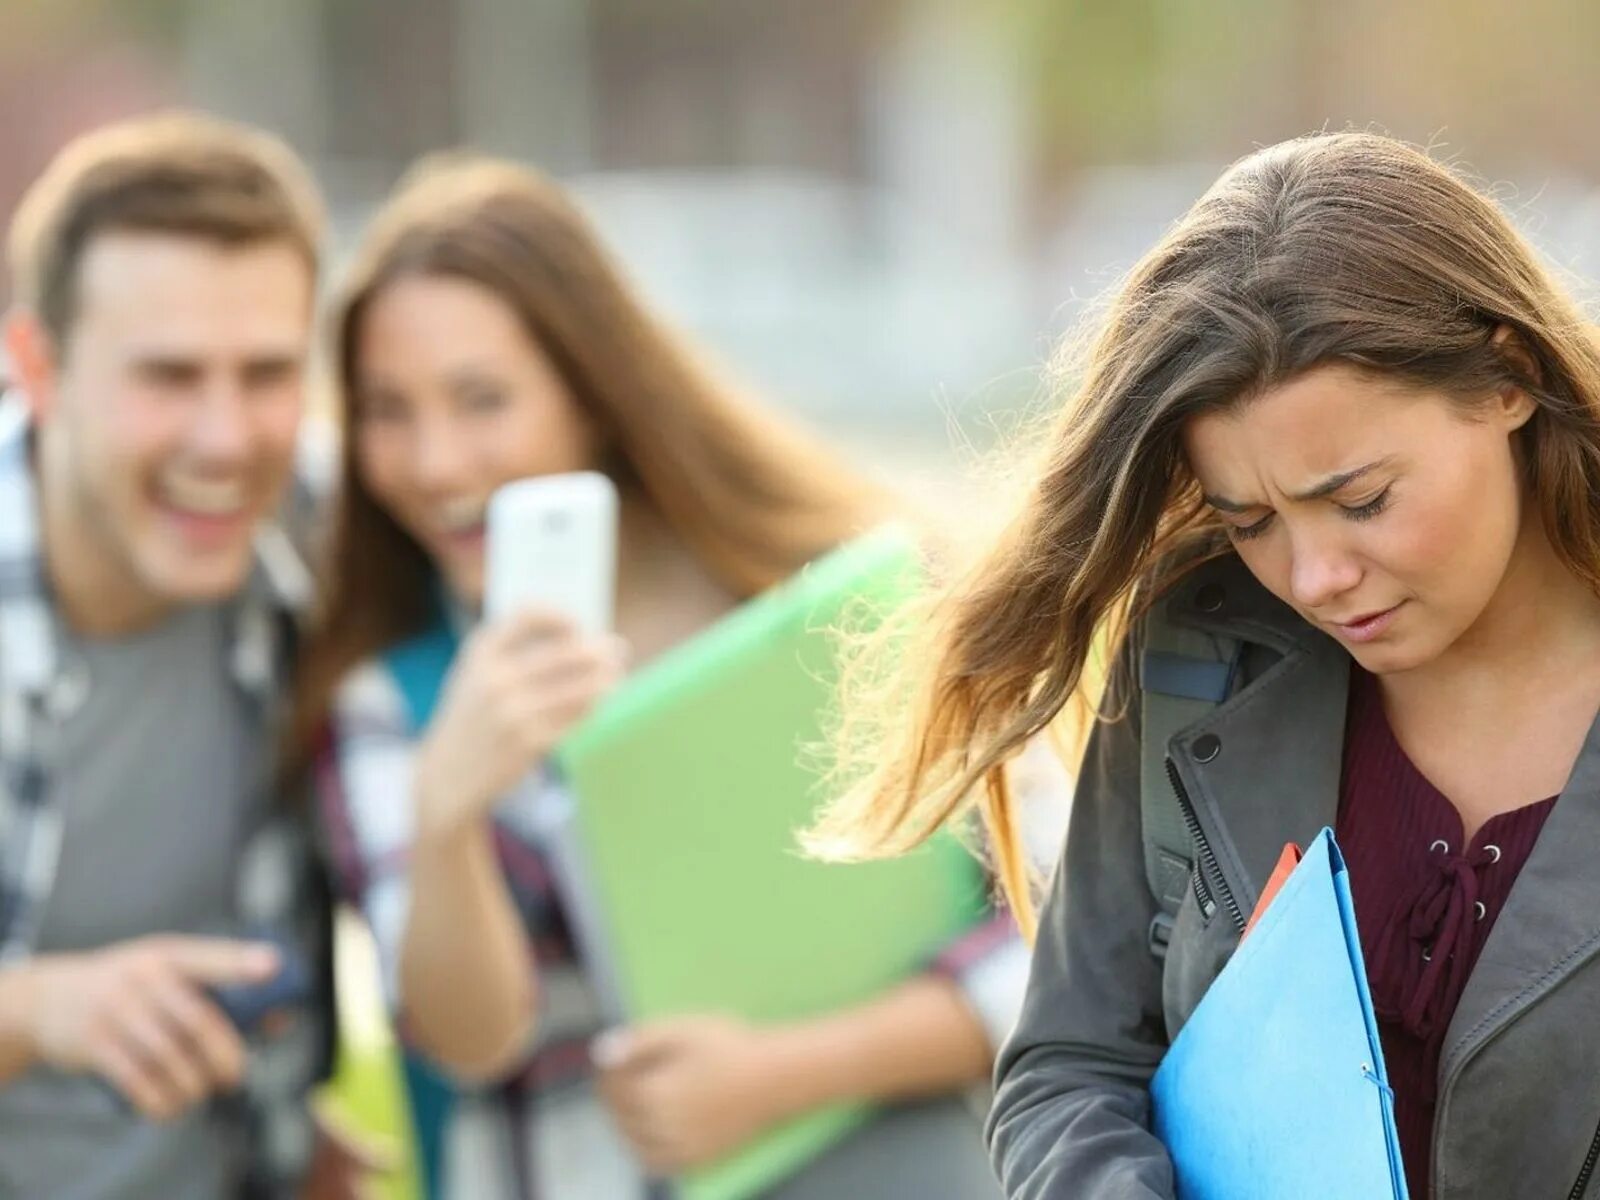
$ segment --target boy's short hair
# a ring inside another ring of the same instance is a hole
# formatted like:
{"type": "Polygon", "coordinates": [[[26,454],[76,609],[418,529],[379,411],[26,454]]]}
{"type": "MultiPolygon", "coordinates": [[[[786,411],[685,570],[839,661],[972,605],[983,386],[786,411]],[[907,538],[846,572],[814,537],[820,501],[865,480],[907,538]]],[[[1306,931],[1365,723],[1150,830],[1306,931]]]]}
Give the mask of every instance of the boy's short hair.
{"type": "Polygon", "coordinates": [[[111,232],[143,232],[190,236],[232,247],[281,239],[301,254],[314,277],[317,270],[324,220],[322,205],[308,171],[289,147],[274,135],[231,122],[193,113],[168,113],[122,121],[86,134],[65,146],[25,194],[12,221],[7,247],[16,301],[33,309],[53,339],[64,345],[75,319],[80,264],[94,237],[111,232]]]}

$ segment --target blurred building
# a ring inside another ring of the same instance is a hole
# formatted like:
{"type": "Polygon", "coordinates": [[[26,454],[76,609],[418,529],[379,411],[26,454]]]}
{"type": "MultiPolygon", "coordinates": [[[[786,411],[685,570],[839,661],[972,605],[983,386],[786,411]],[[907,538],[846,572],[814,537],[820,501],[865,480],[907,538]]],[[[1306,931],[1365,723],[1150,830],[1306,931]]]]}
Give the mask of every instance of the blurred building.
{"type": "Polygon", "coordinates": [[[1489,178],[1516,181],[1502,192],[1553,256],[1583,271],[1600,267],[1600,143],[1587,126],[1600,89],[1589,51],[1600,33],[1600,7],[1581,0],[1530,0],[1514,8],[1478,0],[1348,0],[1131,0],[1113,5],[1030,0],[527,0],[0,0],[0,209],[66,135],[114,113],[184,101],[279,130],[317,165],[344,237],[417,153],[463,143],[531,160],[573,184],[647,290],[759,384],[833,426],[934,446],[948,443],[947,418],[1016,407],[1039,393],[1036,368],[1081,303],[1106,288],[1227,161],[1257,145],[1319,127],[1373,126],[1459,154],[1489,178]]]}

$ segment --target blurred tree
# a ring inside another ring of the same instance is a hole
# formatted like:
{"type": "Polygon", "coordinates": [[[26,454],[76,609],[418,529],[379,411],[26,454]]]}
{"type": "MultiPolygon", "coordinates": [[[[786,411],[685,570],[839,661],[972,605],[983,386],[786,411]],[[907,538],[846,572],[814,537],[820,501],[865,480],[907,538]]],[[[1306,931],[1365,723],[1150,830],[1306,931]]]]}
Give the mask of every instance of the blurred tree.
{"type": "Polygon", "coordinates": [[[1421,0],[1402,6],[1382,0],[1171,0],[1013,0],[985,11],[1017,40],[1038,110],[1037,125],[1049,176],[1061,180],[1088,163],[1228,159],[1257,145],[1323,127],[1374,126],[1418,142],[1443,142],[1494,174],[1562,169],[1592,177],[1600,174],[1600,140],[1593,137],[1588,117],[1600,99],[1600,73],[1594,70],[1594,47],[1600,43],[1600,7],[1589,0],[1529,0],[1512,7],[1494,0],[1421,0]]]}

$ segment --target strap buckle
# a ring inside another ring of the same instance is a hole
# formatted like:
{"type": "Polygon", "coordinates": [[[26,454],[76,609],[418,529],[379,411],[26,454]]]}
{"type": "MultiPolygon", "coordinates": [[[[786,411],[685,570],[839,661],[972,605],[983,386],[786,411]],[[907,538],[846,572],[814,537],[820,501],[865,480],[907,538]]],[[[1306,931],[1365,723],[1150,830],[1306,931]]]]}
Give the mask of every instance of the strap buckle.
{"type": "Polygon", "coordinates": [[[1165,912],[1160,912],[1151,920],[1148,932],[1148,943],[1151,954],[1158,960],[1164,960],[1171,941],[1174,919],[1165,912]]]}

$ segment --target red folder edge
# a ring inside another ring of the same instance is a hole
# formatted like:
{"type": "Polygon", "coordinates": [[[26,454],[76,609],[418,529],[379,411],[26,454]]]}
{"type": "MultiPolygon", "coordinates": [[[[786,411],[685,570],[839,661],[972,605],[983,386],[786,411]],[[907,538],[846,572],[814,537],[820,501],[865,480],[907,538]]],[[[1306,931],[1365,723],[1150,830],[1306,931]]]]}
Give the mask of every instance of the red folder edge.
{"type": "Polygon", "coordinates": [[[1284,848],[1264,888],[1244,931],[1243,937],[1247,937],[1257,922],[1262,916],[1302,857],[1302,849],[1293,843],[1287,843],[1284,848]]]}

